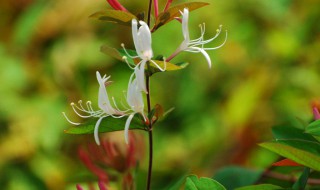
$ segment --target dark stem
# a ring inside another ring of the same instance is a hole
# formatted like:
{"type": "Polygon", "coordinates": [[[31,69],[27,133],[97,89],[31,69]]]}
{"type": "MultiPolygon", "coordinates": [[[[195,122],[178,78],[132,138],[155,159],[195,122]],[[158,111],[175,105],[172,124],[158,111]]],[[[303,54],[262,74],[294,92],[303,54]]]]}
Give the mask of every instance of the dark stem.
{"type": "Polygon", "coordinates": [[[152,171],[153,155],[153,136],[152,129],[149,129],[149,164],[148,171],[147,184],[147,188],[145,189],[150,190],[151,184],[152,171]]]}
{"type": "MultiPolygon", "coordinates": [[[[150,190],[151,184],[152,171],[153,155],[153,141],[152,124],[152,120],[149,119],[148,131],[149,139],[149,163],[148,168],[147,185],[147,190],[150,190]]],[[[146,75],[146,88],[148,93],[146,94],[147,98],[148,115],[151,111],[151,107],[150,90],[150,77],[147,73],[146,75]]],[[[148,71],[149,69],[149,63],[147,63],[148,71]]]]}
{"type": "MultiPolygon", "coordinates": [[[[149,121],[149,125],[148,129],[149,129],[148,133],[149,137],[149,161],[148,172],[147,181],[147,185],[146,189],[149,190],[150,190],[151,184],[152,171],[153,155],[153,142],[152,125],[152,121],[149,121]]],[[[150,90],[150,78],[149,74],[150,73],[146,74],[146,86],[147,92],[146,97],[147,95],[147,99],[148,115],[151,111],[151,107],[150,90]]],[[[151,15],[152,1],[153,0],[149,0],[148,14],[148,18],[147,23],[150,28],[151,15]]],[[[150,70],[149,67],[150,67],[149,63],[147,63],[148,71],[150,70]]]]}

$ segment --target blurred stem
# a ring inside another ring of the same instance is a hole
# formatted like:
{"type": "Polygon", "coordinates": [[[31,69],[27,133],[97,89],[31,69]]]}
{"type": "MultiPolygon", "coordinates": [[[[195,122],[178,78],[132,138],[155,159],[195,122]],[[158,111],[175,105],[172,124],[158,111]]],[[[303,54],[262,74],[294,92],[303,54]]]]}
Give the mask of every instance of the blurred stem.
{"type": "MultiPolygon", "coordinates": [[[[292,182],[293,183],[297,181],[298,180],[297,177],[292,176],[290,175],[286,175],[281,173],[270,171],[268,171],[268,170],[264,172],[262,176],[264,177],[268,177],[284,181],[292,182]]],[[[312,185],[320,185],[320,180],[315,178],[310,178],[307,180],[307,184],[312,185]]],[[[259,182],[262,180],[260,179],[258,182],[259,182]]]]}

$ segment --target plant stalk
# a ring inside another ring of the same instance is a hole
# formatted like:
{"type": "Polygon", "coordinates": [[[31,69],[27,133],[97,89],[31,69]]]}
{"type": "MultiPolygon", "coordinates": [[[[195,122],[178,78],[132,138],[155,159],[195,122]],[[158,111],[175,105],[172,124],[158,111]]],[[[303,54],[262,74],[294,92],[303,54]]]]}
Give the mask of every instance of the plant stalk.
{"type": "MultiPolygon", "coordinates": [[[[153,140],[152,125],[152,121],[149,121],[148,133],[149,137],[149,161],[148,168],[147,185],[147,190],[150,190],[151,184],[152,171],[153,155],[153,140]]],[[[146,94],[147,98],[147,102],[148,112],[149,114],[151,111],[151,107],[150,90],[150,78],[147,74],[146,79],[146,86],[148,94],[146,94]]]]}
{"type": "MultiPolygon", "coordinates": [[[[152,121],[153,120],[149,121],[148,133],[149,139],[149,157],[148,172],[147,181],[147,185],[146,189],[149,190],[150,190],[151,184],[152,171],[153,157],[153,140],[152,125],[152,121]]],[[[147,96],[147,101],[148,115],[151,111],[151,107],[150,88],[150,78],[149,74],[146,74],[146,87],[147,91],[146,98],[147,96]]],[[[147,23],[150,28],[151,15],[152,1],[153,0],[149,0],[148,14],[148,18],[147,23]]],[[[150,70],[149,67],[150,67],[149,63],[147,63],[148,71],[150,70]]]]}

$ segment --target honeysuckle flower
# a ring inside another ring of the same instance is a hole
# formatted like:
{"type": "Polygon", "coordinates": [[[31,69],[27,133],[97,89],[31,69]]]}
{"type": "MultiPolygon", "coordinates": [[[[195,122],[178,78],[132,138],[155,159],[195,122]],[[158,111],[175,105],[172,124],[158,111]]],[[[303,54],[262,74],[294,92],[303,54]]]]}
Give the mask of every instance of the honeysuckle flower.
{"type": "MultiPolygon", "coordinates": [[[[151,35],[150,29],[146,23],[142,21],[139,21],[140,26],[138,30],[138,24],[137,20],[133,19],[132,22],[132,34],[135,47],[137,54],[137,56],[131,56],[126,50],[124,46],[124,44],[121,44],[125,51],[128,56],[132,58],[139,58],[142,60],[132,69],[134,69],[134,73],[136,76],[138,88],[146,93],[148,93],[146,88],[144,72],[145,68],[145,66],[148,61],[154,64],[159,70],[163,71],[166,69],[162,68],[152,60],[153,55],[151,35]]],[[[126,60],[126,57],[123,58],[126,60]]],[[[165,66],[166,67],[166,63],[165,66]]]]}
{"type": "MultiPolygon", "coordinates": [[[[121,111],[118,109],[113,107],[110,102],[109,99],[106,89],[105,85],[108,83],[108,79],[110,79],[110,75],[108,78],[105,74],[102,78],[100,74],[97,70],[96,75],[99,84],[98,99],[98,105],[100,109],[101,110],[95,110],[92,108],[91,101],[86,102],[86,106],[83,106],[81,99],[78,104],[74,104],[72,101],[71,106],[73,110],[79,117],[84,118],[90,118],[92,117],[99,118],[96,123],[95,125],[94,132],[94,138],[97,144],[100,145],[100,142],[98,134],[99,132],[99,128],[101,121],[105,118],[109,116],[116,118],[124,117],[125,116],[125,112],[121,111]]],[[[80,125],[81,123],[74,122],[69,119],[63,111],[63,114],[69,123],[73,124],[74,125],[80,125]]]]}
{"type": "Polygon", "coordinates": [[[220,45],[216,47],[210,48],[205,48],[204,45],[211,42],[218,37],[221,32],[222,25],[221,24],[218,30],[217,28],[217,32],[215,36],[207,40],[204,40],[205,28],[205,24],[201,25],[200,24],[201,31],[201,35],[198,39],[190,40],[188,25],[189,12],[187,8],[186,9],[185,7],[183,12],[181,12],[182,16],[182,31],[184,39],[183,41],[178,48],[167,60],[168,61],[169,61],[179,53],[183,51],[185,51],[195,53],[202,53],[206,60],[208,64],[209,68],[211,68],[211,60],[207,52],[206,51],[210,50],[214,50],[219,48],[223,46],[225,43],[227,39],[227,33],[226,31],[226,36],[224,42],[220,45]]]}
{"type": "Polygon", "coordinates": [[[135,114],[140,113],[143,117],[146,122],[147,118],[145,115],[144,110],[144,104],[142,95],[140,87],[138,85],[138,81],[136,78],[132,79],[133,78],[133,74],[130,78],[128,86],[127,95],[126,99],[131,111],[132,111],[128,117],[127,121],[126,121],[124,133],[125,138],[125,142],[128,144],[129,141],[128,136],[128,135],[130,124],[135,114]]]}

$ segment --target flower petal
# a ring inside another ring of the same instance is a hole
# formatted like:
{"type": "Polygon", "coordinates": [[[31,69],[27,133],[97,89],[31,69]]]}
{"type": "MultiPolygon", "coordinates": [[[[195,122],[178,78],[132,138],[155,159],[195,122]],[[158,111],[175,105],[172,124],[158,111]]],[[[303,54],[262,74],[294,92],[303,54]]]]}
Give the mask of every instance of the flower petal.
{"type": "Polygon", "coordinates": [[[188,50],[193,51],[197,52],[195,51],[197,51],[202,53],[207,61],[209,67],[211,70],[211,61],[210,57],[206,51],[202,48],[196,47],[189,47],[188,50]]]}
{"type": "Polygon", "coordinates": [[[140,88],[138,87],[137,80],[135,79],[129,83],[127,97],[127,101],[131,108],[135,113],[141,113],[143,116],[144,104],[142,94],[140,88]]]}
{"type": "Polygon", "coordinates": [[[145,79],[145,68],[146,60],[142,60],[139,64],[140,65],[136,66],[135,71],[134,71],[137,81],[138,86],[140,90],[146,92],[144,93],[148,93],[146,88],[145,79]]]}
{"type": "Polygon", "coordinates": [[[189,12],[187,8],[184,8],[184,10],[182,14],[182,30],[185,42],[186,41],[190,41],[188,26],[188,22],[189,12]]]}
{"type": "Polygon", "coordinates": [[[103,118],[106,118],[104,117],[100,117],[96,123],[95,125],[94,132],[94,138],[97,145],[100,145],[99,134],[99,127],[101,122],[103,118]]]}
{"type": "Polygon", "coordinates": [[[132,22],[132,34],[135,47],[136,51],[140,58],[141,51],[142,53],[141,43],[139,42],[138,27],[138,23],[136,19],[133,19],[132,22]]]}
{"type": "Polygon", "coordinates": [[[105,77],[105,75],[102,79],[100,74],[97,70],[96,74],[99,85],[98,98],[98,104],[99,108],[105,112],[106,114],[111,115],[116,113],[116,110],[112,107],[110,102],[109,99],[108,94],[106,90],[105,83],[110,77],[105,77]]]}
{"type": "Polygon", "coordinates": [[[130,124],[135,114],[135,113],[131,114],[130,114],[126,122],[124,131],[124,135],[126,144],[129,144],[129,137],[128,136],[130,135],[128,135],[130,124]]]}
{"type": "Polygon", "coordinates": [[[151,40],[151,34],[150,30],[148,26],[145,22],[141,21],[139,21],[139,22],[141,26],[139,29],[139,40],[141,49],[143,53],[143,57],[140,58],[145,59],[149,60],[153,57],[153,53],[151,45],[152,41],[151,40]]]}

